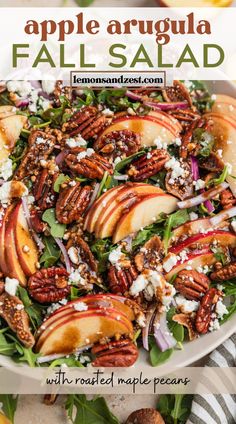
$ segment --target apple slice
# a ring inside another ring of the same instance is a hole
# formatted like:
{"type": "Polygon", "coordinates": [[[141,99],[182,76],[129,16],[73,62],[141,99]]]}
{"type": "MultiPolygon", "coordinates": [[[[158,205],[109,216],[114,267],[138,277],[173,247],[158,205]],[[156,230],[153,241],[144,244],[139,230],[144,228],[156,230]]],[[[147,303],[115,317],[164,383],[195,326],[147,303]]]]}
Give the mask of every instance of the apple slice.
{"type": "Polygon", "coordinates": [[[11,217],[14,223],[14,233],[16,250],[18,255],[19,262],[26,276],[29,276],[33,274],[37,271],[36,264],[38,261],[38,251],[36,245],[31,236],[25,216],[23,210],[22,204],[20,201],[17,205],[11,217]]]}
{"type": "MultiPolygon", "coordinates": [[[[189,266],[192,268],[190,269],[196,269],[201,266],[202,267],[206,265],[209,266],[214,264],[217,260],[215,257],[214,253],[207,249],[203,249],[205,250],[194,252],[188,256],[188,259],[184,261],[179,260],[176,264],[170,271],[166,273],[165,277],[168,282],[173,276],[177,274],[182,270],[189,266]]],[[[169,256],[169,253],[164,260],[163,265],[168,260],[169,256]]]]}
{"type": "Polygon", "coordinates": [[[212,107],[212,112],[222,114],[224,114],[234,119],[236,119],[236,99],[232,97],[226,95],[222,95],[218,94],[212,107]]]}
{"type": "Polygon", "coordinates": [[[17,110],[16,107],[9,105],[2,105],[4,106],[0,106],[0,119],[2,119],[9,116],[15,115],[17,110]]]}
{"type": "MultiPolygon", "coordinates": [[[[230,164],[233,169],[229,171],[231,175],[236,176],[236,121],[231,117],[224,114],[214,113],[208,113],[203,116],[209,121],[210,127],[210,132],[214,135],[216,142],[215,140],[214,150],[222,149],[222,158],[225,164],[230,164]]],[[[236,196],[236,180],[229,175],[226,179],[229,184],[234,196],[236,196]]]]}
{"type": "Polygon", "coordinates": [[[171,247],[168,251],[178,255],[182,250],[190,248],[194,245],[195,245],[199,246],[197,248],[201,249],[201,246],[213,244],[211,243],[215,240],[216,240],[220,246],[226,246],[235,247],[236,245],[236,236],[233,232],[218,230],[214,230],[216,231],[209,231],[208,233],[204,234],[197,234],[190,237],[189,237],[182,242],[173,247],[171,247]]]}
{"type": "MultiPolygon", "coordinates": [[[[100,310],[106,312],[107,308],[115,310],[122,316],[127,318],[132,322],[135,318],[134,309],[133,309],[123,302],[128,300],[121,297],[120,299],[118,296],[114,297],[109,295],[97,294],[95,295],[88,295],[67,303],[66,305],[61,307],[51,314],[48,318],[39,329],[37,332],[37,337],[48,329],[49,331],[51,326],[56,324],[59,320],[64,319],[69,316],[76,311],[76,305],[81,302],[86,304],[89,311],[100,310]]],[[[139,306],[134,302],[135,306],[132,307],[138,310],[139,306]]]]}
{"type": "Polygon", "coordinates": [[[176,131],[177,136],[182,130],[182,126],[178,120],[171,115],[167,114],[166,112],[160,111],[150,111],[148,115],[149,116],[151,116],[155,118],[159,121],[160,120],[166,122],[168,125],[173,126],[173,130],[176,131]]]}
{"type": "Polygon", "coordinates": [[[207,230],[210,228],[212,228],[212,224],[210,223],[209,218],[201,218],[191,221],[189,221],[177,227],[172,231],[172,235],[171,240],[174,241],[180,237],[184,235],[186,235],[190,236],[207,230]]]}
{"type": "Polygon", "coordinates": [[[110,309],[105,310],[93,310],[81,312],[72,312],[70,316],[67,316],[56,323],[56,325],[50,327],[50,331],[42,334],[38,340],[36,347],[36,351],[41,353],[41,355],[48,355],[56,353],[63,353],[68,354],[72,353],[81,347],[96,343],[103,338],[112,338],[117,335],[132,335],[133,331],[133,327],[130,321],[119,314],[116,310],[110,309]]]}
{"type": "Polygon", "coordinates": [[[149,115],[143,116],[125,116],[119,117],[113,121],[111,125],[106,128],[100,135],[99,139],[113,131],[125,130],[129,130],[134,132],[140,134],[141,138],[141,146],[151,146],[155,145],[154,140],[158,138],[165,142],[168,144],[172,144],[179,135],[179,131],[173,126],[173,122],[170,118],[169,124],[163,119],[157,119],[156,117],[149,115]]]}
{"type": "Polygon", "coordinates": [[[171,195],[165,194],[152,194],[140,199],[137,203],[133,205],[127,213],[122,216],[118,223],[115,231],[113,235],[113,243],[116,243],[126,237],[130,234],[139,231],[143,227],[149,225],[155,221],[160,215],[162,213],[170,214],[177,209],[177,199],[171,195]]]}
{"type": "Polygon", "coordinates": [[[2,210],[0,216],[0,269],[6,276],[8,272],[8,267],[6,261],[6,257],[5,252],[7,245],[6,247],[5,238],[5,234],[7,223],[8,225],[9,218],[13,209],[14,209],[14,205],[11,205],[7,208],[2,210]]]}
{"type": "Polygon", "coordinates": [[[118,195],[114,197],[110,201],[99,215],[96,225],[96,229],[95,234],[97,238],[103,238],[112,236],[114,232],[116,226],[123,213],[128,211],[130,207],[140,199],[140,198],[145,197],[150,194],[162,194],[163,190],[158,187],[147,184],[139,185],[135,185],[132,187],[125,187],[123,190],[119,191],[118,195]]]}
{"type": "Polygon", "coordinates": [[[7,271],[6,275],[12,278],[14,278],[18,279],[18,280],[22,286],[26,286],[26,277],[20,264],[19,259],[16,248],[15,239],[15,223],[12,219],[12,215],[14,212],[14,210],[12,211],[8,219],[8,222],[6,226],[5,235],[5,240],[4,242],[6,247],[5,252],[5,257],[7,269],[7,271]]]}
{"type": "Polygon", "coordinates": [[[0,132],[6,142],[5,143],[10,149],[14,148],[15,144],[19,137],[22,129],[24,125],[27,121],[27,117],[22,115],[13,115],[0,120],[0,132]]]}
{"type": "Polygon", "coordinates": [[[0,424],[11,424],[11,421],[4,415],[0,412],[0,424]]]}

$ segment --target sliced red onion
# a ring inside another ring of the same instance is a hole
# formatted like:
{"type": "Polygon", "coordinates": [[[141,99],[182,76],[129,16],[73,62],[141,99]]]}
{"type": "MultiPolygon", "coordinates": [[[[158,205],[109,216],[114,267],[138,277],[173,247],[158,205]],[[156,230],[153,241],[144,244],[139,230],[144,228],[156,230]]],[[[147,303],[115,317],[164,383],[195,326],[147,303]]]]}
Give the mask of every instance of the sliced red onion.
{"type": "MultiPolygon", "coordinates": [[[[197,158],[193,156],[190,157],[191,161],[191,169],[193,177],[193,180],[196,181],[200,178],[200,176],[198,164],[197,158]]],[[[204,205],[207,209],[209,213],[212,213],[214,211],[214,207],[210,200],[206,200],[204,203],[204,205]]],[[[205,191],[205,189],[203,189],[199,192],[204,193],[205,191]]]]}
{"type": "Polygon", "coordinates": [[[27,107],[29,104],[29,99],[19,99],[15,101],[15,106],[19,108],[27,107]]]}
{"type": "Polygon", "coordinates": [[[22,199],[22,205],[25,217],[29,228],[32,236],[39,250],[42,251],[45,247],[45,246],[41,239],[34,230],[32,226],[30,215],[30,209],[29,211],[28,201],[26,196],[23,196],[22,199]]]}
{"type": "Polygon", "coordinates": [[[59,247],[63,255],[65,262],[66,269],[69,274],[71,273],[71,263],[66,249],[63,243],[60,238],[54,237],[55,241],[59,247]]]}
{"type": "Polygon", "coordinates": [[[142,101],[143,96],[132,92],[132,91],[127,90],[126,92],[126,96],[131,99],[137,101],[142,101]]]}
{"type": "Polygon", "coordinates": [[[231,208],[230,209],[224,210],[216,215],[214,217],[210,218],[210,222],[213,226],[217,226],[220,223],[226,220],[235,216],[236,216],[236,206],[231,208]]]}
{"type": "Polygon", "coordinates": [[[196,181],[200,178],[198,163],[197,158],[193,156],[190,157],[191,163],[191,169],[193,177],[193,180],[196,181]]]}
{"type": "Polygon", "coordinates": [[[50,355],[49,355],[37,358],[37,363],[40,364],[46,363],[49,362],[65,357],[65,354],[52,354],[50,355]]]}
{"type": "Polygon", "coordinates": [[[95,201],[100,188],[100,184],[98,183],[96,183],[94,189],[93,193],[90,200],[89,204],[86,210],[86,212],[89,210],[95,201]]]}
{"type": "Polygon", "coordinates": [[[63,150],[56,156],[55,161],[57,165],[60,165],[63,161],[68,152],[68,151],[69,150],[65,149],[63,150]]]}
{"type": "Polygon", "coordinates": [[[188,107],[188,103],[186,102],[169,102],[171,103],[165,102],[158,102],[144,101],[143,104],[152,108],[153,109],[165,111],[173,110],[178,109],[187,109],[188,107]]]}
{"type": "Polygon", "coordinates": [[[167,322],[166,313],[164,310],[164,312],[159,315],[160,314],[157,314],[154,322],[154,334],[155,340],[159,349],[163,352],[174,347],[177,343],[176,339],[172,336],[168,327],[167,322]]]}
{"type": "Polygon", "coordinates": [[[123,181],[129,180],[128,179],[128,175],[121,175],[117,176],[113,176],[114,180],[120,181],[118,180],[123,181]]]}
{"type": "Polygon", "coordinates": [[[155,317],[156,311],[156,305],[153,305],[149,307],[149,308],[146,315],[146,326],[143,328],[142,332],[142,336],[143,346],[145,350],[149,351],[149,349],[148,336],[149,336],[153,321],[155,317]]]}
{"type": "Polygon", "coordinates": [[[177,203],[178,207],[182,209],[193,207],[205,202],[210,199],[215,197],[218,194],[230,186],[229,185],[228,183],[223,182],[217,186],[210,189],[192,198],[181,201],[177,203]]]}

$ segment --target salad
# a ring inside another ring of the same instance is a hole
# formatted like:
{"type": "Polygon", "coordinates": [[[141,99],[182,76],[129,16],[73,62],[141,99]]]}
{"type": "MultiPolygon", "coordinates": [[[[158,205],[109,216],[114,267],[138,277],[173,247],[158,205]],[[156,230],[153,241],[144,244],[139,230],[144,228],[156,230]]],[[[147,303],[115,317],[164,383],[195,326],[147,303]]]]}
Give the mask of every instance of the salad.
{"type": "Polygon", "coordinates": [[[176,349],[183,349],[183,341],[191,341],[204,334],[217,330],[236,311],[236,184],[235,180],[236,100],[226,95],[210,95],[204,85],[199,81],[174,82],[172,87],[100,90],[70,88],[51,81],[2,81],[0,89],[0,354],[10,356],[15,362],[25,362],[32,366],[64,364],[81,367],[85,365],[127,367],[136,363],[141,348],[149,352],[151,365],[156,366],[167,360],[176,349]]]}

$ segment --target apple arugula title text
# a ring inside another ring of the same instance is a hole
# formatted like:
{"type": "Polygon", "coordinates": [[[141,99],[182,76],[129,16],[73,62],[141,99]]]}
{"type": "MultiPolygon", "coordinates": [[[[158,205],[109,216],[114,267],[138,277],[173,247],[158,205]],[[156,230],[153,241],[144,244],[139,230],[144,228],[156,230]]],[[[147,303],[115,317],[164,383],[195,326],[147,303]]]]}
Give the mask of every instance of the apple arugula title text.
{"type": "Polygon", "coordinates": [[[108,66],[112,68],[123,68],[125,67],[134,68],[141,63],[150,68],[158,67],[161,68],[168,68],[173,67],[180,68],[183,63],[191,63],[195,68],[200,67],[200,63],[205,67],[216,67],[222,64],[224,60],[224,52],[221,46],[217,44],[202,44],[202,56],[199,60],[199,51],[194,53],[189,44],[186,44],[180,53],[175,64],[171,63],[164,63],[164,46],[169,44],[171,40],[171,36],[180,35],[211,35],[211,25],[209,21],[205,20],[198,20],[197,22],[193,13],[188,14],[185,19],[176,20],[172,20],[168,17],[164,19],[155,21],[151,20],[141,20],[133,19],[122,22],[115,20],[110,20],[106,26],[104,31],[104,21],[102,24],[95,20],[90,20],[86,19],[83,12],[76,15],[74,20],[63,20],[56,22],[53,20],[46,20],[39,22],[35,20],[28,20],[24,28],[25,33],[29,36],[35,35],[40,37],[40,41],[47,42],[52,35],[59,42],[66,42],[58,44],[58,51],[55,52],[55,44],[52,51],[46,43],[42,43],[37,54],[32,54],[30,50],[30,44],[13,44],[12,53],[12,61],[13,69],[23,65],[23,60],[32,61],[32,68],[36,68],[43,64],[47,64],[51,67],[70,68],[80,67],[81,68],[95,68],[97,65],[86,60],[86,44],[78,44],[78,58],[75,63],[70,63],[66,57],[67,49],[69,46],[69,35],[73,36],[77,35],[90,37],[89,41],[94,41],[97,34],[116,36],[123,35],[132,35],[131,42],[134,42],[136,33],[144,36],[155,35],[155,40],[157,45],[154,53],[156,58],[151,57],[147,47],[143,43],[137,46],[132,58],[129,52],[129,62],[127,56],[130,45],[119,43],[112,44],[108,48],[108,66]],[[217,59],[210,60],[213,51],[217,52],[217,59]]]}

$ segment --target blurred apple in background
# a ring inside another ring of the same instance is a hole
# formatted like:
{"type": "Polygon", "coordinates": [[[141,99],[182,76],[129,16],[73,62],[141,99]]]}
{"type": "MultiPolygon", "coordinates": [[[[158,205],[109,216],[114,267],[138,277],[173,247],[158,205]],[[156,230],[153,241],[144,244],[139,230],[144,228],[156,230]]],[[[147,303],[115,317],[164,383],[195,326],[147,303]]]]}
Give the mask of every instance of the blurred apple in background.
{"type": "Polygon", "coordinates": [[[11,423],[7,417],[1,413],[0,414],[0,424],[11,424],[11,423]]]}

